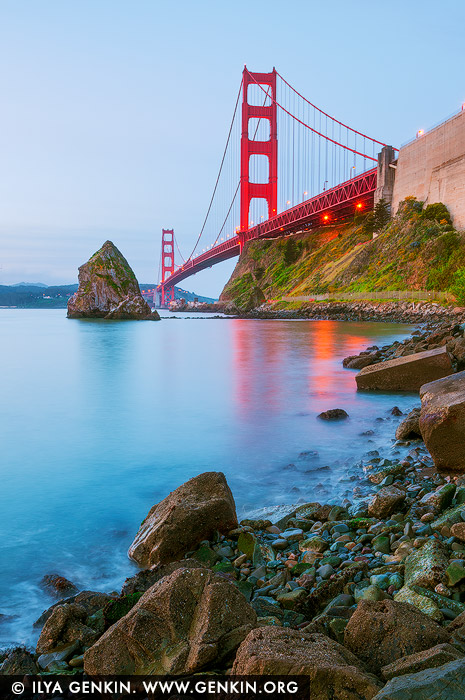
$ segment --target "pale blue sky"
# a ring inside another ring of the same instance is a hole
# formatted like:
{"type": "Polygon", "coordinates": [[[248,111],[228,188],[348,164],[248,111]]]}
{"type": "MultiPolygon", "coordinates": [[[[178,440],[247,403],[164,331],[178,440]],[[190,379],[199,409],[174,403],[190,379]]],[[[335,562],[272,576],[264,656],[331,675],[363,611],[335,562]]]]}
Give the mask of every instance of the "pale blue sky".
{"type": "MultiPolygon", "coordinates": [[[[143,0],[0,0],[0,83],[2,99],[0,114],[0,283],[7,284],[27,280],[60,283],[76,281],[77,267],[109,237],[127,257],[141,282],[156,281],[161,228],[174,227],[182,250],[190,250],[202,223],[218,167],[244,63],[257,72],[276,68],[299,90],[328,113],[388,143],[398,145],[460,108],[465,99],[465,4],[464,0],[371,2],[367,0],[300,1],[166,2],[143,0]]],[[[233,260],[183,282],[199,293],[217,296],[233,267],[233,260]]]]}

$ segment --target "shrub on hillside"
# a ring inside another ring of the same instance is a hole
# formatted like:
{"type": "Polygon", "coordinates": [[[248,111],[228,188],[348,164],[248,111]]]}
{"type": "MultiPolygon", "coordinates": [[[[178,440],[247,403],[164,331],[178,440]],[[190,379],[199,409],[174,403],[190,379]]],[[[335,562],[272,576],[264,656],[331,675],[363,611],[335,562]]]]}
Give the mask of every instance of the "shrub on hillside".
{"type": "Polygon", "coordinates": [[[284,241],[283,246],[283,259],[286,266],[293,264],[299,258],[301,250],[301,245],[290,237],[284,241]]]}
{"type": "Polygon", "coordinates": [[[455,272],[453,279],[453,283],[451,287],[452,292],[456,298],[457,303],[461,306],[465,306],[465,269],[461,268],[455,272]]]}
{"type": "Polygon", "coordinates": [[[452,223],[450,214],[446,206],[442,202],[428,204],[425,209],[423,209],[421,216],[422,219],[437,221],[441,224],[447,224],[451,225],[452,223]]]}

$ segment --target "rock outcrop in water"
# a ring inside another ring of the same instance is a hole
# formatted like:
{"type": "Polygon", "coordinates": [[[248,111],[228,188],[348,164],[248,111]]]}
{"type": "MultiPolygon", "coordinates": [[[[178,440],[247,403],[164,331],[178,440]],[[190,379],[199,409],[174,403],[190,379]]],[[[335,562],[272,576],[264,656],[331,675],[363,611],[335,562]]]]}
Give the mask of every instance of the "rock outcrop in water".
{"type": "Polygon", "coordinates": [[[68,318],[105,318],[115,320],[161,320],[157,312],[153,311],[141,295],[138,282],[130,265],[115,245],[110,241],[106,241],[103,245],[89,260],[79,268],[79,289],[68,302],[68,318]]]}

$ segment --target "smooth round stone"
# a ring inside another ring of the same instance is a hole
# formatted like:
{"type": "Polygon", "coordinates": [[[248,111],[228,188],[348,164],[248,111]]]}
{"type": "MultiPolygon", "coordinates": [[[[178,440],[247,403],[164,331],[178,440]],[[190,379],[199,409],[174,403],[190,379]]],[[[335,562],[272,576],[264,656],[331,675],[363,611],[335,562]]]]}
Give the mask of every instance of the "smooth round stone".
{"type": "Polygon", "coordinates": [[[451,534],[456,538],[462,542],[464,542],[465,540],[465,522],[461,522],[453,525],[452,524],[451,530],[451,534]]]}
{"type": "Polygon", "coordinates": [[[331,556],[327,558],[326,558],[324,562],[324,564],[328,564],[332,566],[333,568],[337,568],[341,563],[342,561],[341,557],[337,556],[331,556]]]}
{"type": "Polygon", "coordinates": [[[334,569],[331,565],[327,564],[326,564],[317,569],[317,575],[321,577],[324,581],[325,580],[329,579],[331,575],[335,573],[334,569]]]}
{"type": "Polygon", "coordinates": [[[371,600],[377,601],[383,599],[384,595],[382,591],[377,586],[371,585],[366,585],[363,581],[362,584],[354,590],[354,594],[353,596],[356,603],[360,602],[362,600],[371,600]]]}
{"type": "Polygon", "coordinates": [[[280,534],[281,532],[281,531],[277,526],[273,525],[270,526],[266,528],[266,532],[272,534],[280,534]]]}
{"type": "Polygon", "coordinates": [[[296,588],[300,588],[299,584],[295,581],[290,581],[286,584],[286,588],[289,590],[295,590],[296,588]]]}
{"type": "Polygon", "coordinates": [[[353,596],[346,594],[341,594],[332,600],[330,604],[330,608],[335,607],[349,607],[354,604],[354,600],[353,596]]]}
{"type": "Polygon", "coordinates": [[[411,523],[409,522],[407,522],[404,528],[404,537],[412,538],[414,534],[413,527],[411,523]]]}
{"type": "Polygon", "coordinates": [[[433,531],[432,530],[431,526],[428,524],[416,529],[416,535],[422,537],[431,535],[433,531]]]}
{"type": "Polygon", "coordinates": [[[69,661],[69,666],[73,667],[74,668],[83,666],[84,660],[84,656],[82,653],[82,655],[74,657],[69,661]]]}
{"type": "Polygon", "coordinates": [[[390,578],[389,574],[381,574],[377,575],[372,575],[370,578],[370,584],[375,585],[382,590],[386,590],[390,584],[390,578]]]}
{"type": "Polygon", "coordinates": [[[447,608],[440,608],[440,611],[446,619],[454,620],[457,616],[457,613],[447,608]]]}
{"type": "Polygon", "coordinates": [[[432,522],[434,519],[435,521],[435,515],[432,513],[426,513],[420,518],[421,522],[426,523],[426,524],[432,522]]]}
{"type": "Polygon", "coordinates": [[[461,552],[465,550],[465,548],[463,544],[456,542],[455,542],[451,545],[451,549],[454,551],[459,552],[459,551],[461,552]]]}
{"type": "Polygon", "coordinates": [[[302,529],[295,528],[293,529],[284,530],[281,534],[281,537],[286,539],[290,542],[299,541],[304,538],[304,533],[302,529]]]}
{"type": "Polygon", "coordinates": [[[268,569],[275,569],[279,567],[282,568],[282,562],[275,560],[267,562],[266,567],[268,569]]]}
{"type": "Polygon", "coordinates": [[[337,523],[332,529],[333,533],[337,533],[342,534],[348,533],[350,530],[347,524],[343,523],[337,523]]]}
{"type": "Polygon", "coordinates": [[[285,539],[277,539],[270,544],[273,549],[281,551],[287,548],[289,544],[287,540],[285,539]]]}
{"type": "Polygon", "coordinates": [[[401,574],[396,572],[397,573],[390,574],[389,577],[389,582],[390,586],[388,588],[392,586],[393,586],[395,590],[400,589],[403,585],[403,578],[401,574]]]}

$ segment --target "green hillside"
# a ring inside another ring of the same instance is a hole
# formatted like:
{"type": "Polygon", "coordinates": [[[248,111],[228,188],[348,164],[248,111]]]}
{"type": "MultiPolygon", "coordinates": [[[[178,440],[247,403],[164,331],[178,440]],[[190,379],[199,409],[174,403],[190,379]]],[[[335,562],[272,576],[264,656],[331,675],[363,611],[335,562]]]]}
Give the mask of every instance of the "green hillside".
{"type": "Polygon", "coordinates": [[[377,216],[373,214],[358,216],[352,221],[337,225],[329,225],[303,233],[276,240],[253,241],[246,244],[236,267],[221,296],[221,300],[230,301],[243,308],[250,306],[251,296],[260,297],[260,290],[266,299],[277,299],[281,297],[343,292],[369,292],[399,290],[430,290],[453,293],[460,302],[465,304],[465,233],[453,229],[449,213],[442,203],[425,206],[414,198],[408,198],[400,207],[397,216],[385,223],[387,217],[382,205],[378,207],[377,216]]]}

